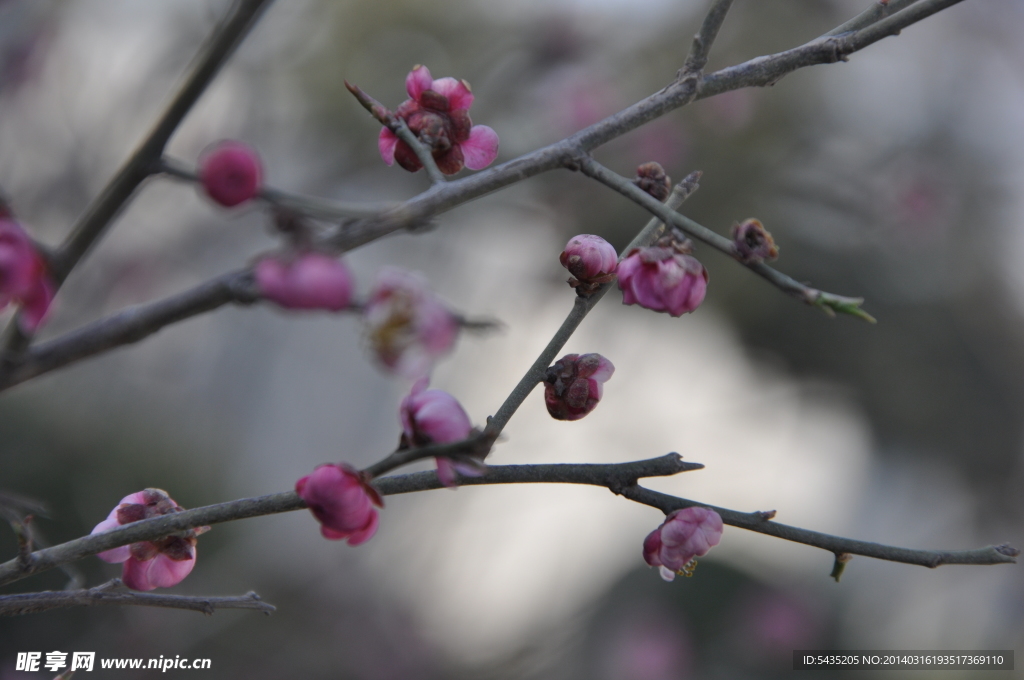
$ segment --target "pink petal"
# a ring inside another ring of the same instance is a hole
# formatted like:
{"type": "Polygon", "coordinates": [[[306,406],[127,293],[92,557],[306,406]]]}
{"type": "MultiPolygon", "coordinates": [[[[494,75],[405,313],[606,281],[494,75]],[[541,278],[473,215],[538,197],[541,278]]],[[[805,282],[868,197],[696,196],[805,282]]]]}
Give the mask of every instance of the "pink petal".
{"type": "Polygon", "coordinates": [[[395,152],[398,141],[398,138],[388,127],[383,127],[379,135],[378,142],[378,147],[383,161],[389,166],[393,165],[395,160],[395,152]]]}
{"type": "Polygon", "coordinates": [[[457,488],[457,477],[455,468],[452,462],[448,458],[438,457],[436,460],[438,478],[445,487],[453,489],[457,488]]]}
{"type": "Polygon", "coordinates": [[[471,106],[474,100],[474,96],[471,91],[468,84],[464,79],[460,81],[450,77],[446,77],[433,81],[431,89],[448,98],[450,106],[449,111],[462,110],[468,110],[471,106]]]}
{"type": "Polygon", "coordinates": [[[462,143],[461,147],[464,157],[466,167],[476,171],[488,166],[497,157],[499,141],[497,133],[490,127],[483,125],[472,126],[468,140],[462,143]]]}
{"type": "Polygon", "coordinates": [[[348,544],[353,547],[366,542],[376,533],[379,523],[379,513],[373,510],[369,525],[364,528],[351,533],[348,539],[348,544]]]}
{"type": "Polygon", "coordinates": [[[164,588],[173,586],[179,583],[192,571],[196,560],[194,556],[190,559],[182,560],[174,560],[165,555],[157,555],[151,562],[153,563],[148,572],[148,579],[151,586],[164,588]]]}
{"type": "Polygon", "coordinates": [[[676,574],[671,570],[664,566],[659,567],[659,572],[662,579],[667,582],[670,582],[674,580],[676,574]]]}
{"type": "Polygon", "coordinates": [[[433,79],[427,67],[417,64],[407,76],[406,81],[406,86],[407,92],[411,98],[418,101],[423,91],[428,89],[432,89],[433,79]]]}

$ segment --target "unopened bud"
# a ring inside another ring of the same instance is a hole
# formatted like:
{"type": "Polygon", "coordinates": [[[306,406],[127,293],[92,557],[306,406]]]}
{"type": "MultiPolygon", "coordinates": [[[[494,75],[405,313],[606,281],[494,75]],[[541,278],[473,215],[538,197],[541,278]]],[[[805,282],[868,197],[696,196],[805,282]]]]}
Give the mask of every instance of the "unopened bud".
{"type": "Polygon", "coordinates": [[[748,263],[766,260],[775,260],[778,256],[778,249],[774,242],[772,237],[759,220],[751,218],[734,225],[732,232],[733,244],[736,253],[743,262],[748,263]]]}
{"type": "Polygon", "coordinates": [[[640,165],[637,169],[637,177],[633,180],[637,186],[658,200],[663,202],[668,196],[671,190],[671,181],[664,169],[659,163],[651,161],[640,165]]]}

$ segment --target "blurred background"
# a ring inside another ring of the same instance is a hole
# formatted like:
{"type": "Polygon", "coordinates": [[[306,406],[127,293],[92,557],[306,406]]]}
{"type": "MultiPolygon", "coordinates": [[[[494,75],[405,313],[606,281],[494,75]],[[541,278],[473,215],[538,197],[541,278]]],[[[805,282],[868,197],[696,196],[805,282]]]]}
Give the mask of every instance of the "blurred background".
{"type": "MultiPolygon", "coordinates": [[[[781,245],[780,270],[832,293],[863,296],[878,325],[827,316],[790,299],[720,254],[697,248],[712,277],[705,305],[680,320],[620,304],[614,292],[585,322],[565,352],[601,352],[618,367],[599,409],[581,422],[552,421],[537,391],[514,418],[490,460],[497,463],[627,461],[677,451],[706,470],[648,482],[652,488],[744,511],[776,509],[782,523],[916,548],[967,549],[1000,542],[1024,545],[1024,227],[1024,3],[1014,0],[963,3],[837,64],[798,71],[771,88],[730,93],[677,111],[598,150],[598,159],[629,177],[639,163],[656,159],[677,179],[698,168],[704,180],[683,211],[722,234],[742,218],[759,217],[781,245]]],[[[14,672],[16,651],[94,651],[101,657],[208,657],[221,678],[584,678],[642,680],[781,677],[790,673],[792,649],[1020,649],[1024,633],[1024,579],[1016,566],[923,568],[855,558],[837,585],[829,553],[730,528],[692,577],[666,584],[641,561],[640,544],[663,516],[599,488],[472,487],[389,498],[377,537],[358,549],[320,539],[317,523],[305,512],[219,525],[200,540],[197,568],[173,593],[219,595],[255,591],[279,608],[273,616],[225,610],[212,615],[142,608],[75,609],[0,620],[0,679],[43,676],[14,672]]],[[[380,162],[375,124],[343,89],[347,78],[392,107],[404,100],[404,76],[414,64],[471,81],[477,99],[471,115],[501,135],[500,162],[559,139],[665,86],[681,64],[708,3],[695,0],[337,1],[295,0],[274,4],[176,133],[168,152],[191,163],[213,141],[236,137],[260,149],[270,185],[348,201],[402,200],[426,188],[426,179],[380,162]]],[[[88,533],[124,495],[149,486],[165,488],[185,508],[286,490],[321,462],[344,460],[363,467],[392,450],[399,434],[397,406],[410,385],[373,365],[355,317],[229,308],[182,323],[138,344],[40,378],[0,394],[0,488],[47,505],[35,528],[52,544],[88,533]]],[[[0,3],[0,185],[35,238],[56,245],[156,118],[204,38],[229,6],[222,0],[164,2],[5,0],[0,3]]],[[[390,263],[422,272],[455,310],[503,320],[502,332],[463,338],[431,383],[456,395],[478,425],[495,410],[573,305],[557,255],[570,235],[595,232],[621,248],[648,219],[638,207],[577,174],[557,171],[442,215],[431,233],[392,236],[346,255],[365,293],[378,269],[390,263]]],[[[186,184],[154,178],[64,286],[42,337],[52,337],[104,314],[185,289],[276,247],[267,215],[256,208],[227,211],[211,205],[186,184]]],[[[711,69],[801,44],[868,7],[867,0],[737,0],[711,56],[711,69]]],[[[8,586],[4,592],[63,588],[70,575],[56,570],[8,586]]],[[[74,565],[89,586],[119,575],[119,567],[88,559],[74,565]]],[[[0,557],[17,553],[12,532],[0,525],[0,557]]]]}

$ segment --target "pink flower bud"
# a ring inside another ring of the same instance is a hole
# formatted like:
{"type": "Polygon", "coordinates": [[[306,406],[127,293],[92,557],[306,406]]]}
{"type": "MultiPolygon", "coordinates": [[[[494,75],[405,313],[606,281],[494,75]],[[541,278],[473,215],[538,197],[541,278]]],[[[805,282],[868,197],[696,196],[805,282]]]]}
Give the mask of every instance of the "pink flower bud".
{"type": "MultiPolygon", "coordinates": [[[[426,66],[417,66],[407,75],[406,86],[409,97],[396,111],[395,115],[404,121],[421,142],[426,145],[442,173],[455,174],[465,167],[475,170],[483,169],[493,161],[497,155],[499,140],[494,130],[487,126],[473,125],[468,112],[474,98],[466,81],[448,77],[434,80],[426,66]]],[[[412,149],[385,126],[381,131],[377,142],[384,163],[391,165],[396,161],[406,170],[416,173],[423,165],[412,149]]]]}
{"type": "Polygon", "coordinates": [[[0,309],[12,303],[21,305],[20,325],[25,332],[33,333],[45,318],[55,294],[55,286],[47,271],[45,262],[22,227],[13,220],[0,217],[0,309]]]}
{"type": "Polygon", "coordinates": [[[743,262],[748,263],[766,260],[775,260],[778,256],[778,249],[771,235],[757,219],[751,218],[735,225],[732,230],[733,245],[736,253],[743,262]]]}
{"type": "Polygon", "coordinates": [[[590,295],[599,288],[601,284],[607,283],[614,279],[617,266],[617,253],[610,243],[597,235],[581,234],[570,239],[559,258],[560,262],[572,275],[568,282],[581,295],[590,295]]]}
{"type": "Polygon", "coordinates": [[[637,169],[637,175],[633,182],[640,188],[658,200],[663,201],[667,198],[671,190],[671,180],[659,163],[651,161],[640,165],[637,169]]]}
{"type": "MultiPolygon", "coordinates": [[[[436,389],[426,389],[428,382],[425,377],[416,382],[411,391],[402,401],[400,407],[400,418],[403,429],[403,437],[406,444],[414,447],[458,442],[468,438],[473,431],[468,415],[455,397],[444,391],[436,389]]],[[[437,457],[438,475],[445,486],[452,487],[457,483],[456,471],[467,476],[478,476],[482,473],[480,465],[471,464],[468,460],[460,461],[437,457]]]]}
{"type": "Polygon", "coordinates": [[[364,310],[364,316],[369,342],[381,364],[389,371],[414,379],[428,374],[437,360],[449,352],[455,344],[460,326],[459,321],[429,289],[425,280],[421,276],[393,268],[387,268],[381,271],[364,310]]]}
{"type": "Polygon", "coordinates": [[[609,379],[615,370],[611,362],[599,354],[590,353],[581,355],[571,354],[564,356],[548,369],[545,381],[545,403],[549,413],[554,419],[571,421],[581,419],[595,408],[603,394],[603,383],[609,379]]]}
{"type": "Polygon", "coordinates": [[[262,169],[259,157],[255,150],[243,143],[235,141],[225,141],[204,152],[200,158],[199,175],[204,189],[210,198],[223,206],[232,207],[254,198],[261,190],[262,169]]]}
{"type": "Polygon", "coordinates": [[[337,311],[347,308],[351,301],[354,284],[348,268],[341,261],[318,252],[307,252],[290,261],[272,257],[261,260],[255,267],[256,282],[263,297],[289,309],[322,309],[337,311]]]}
{"type": "Polygon", "coordinates": [[[369,540],[376,532],[379,522],[378,512],[373,506],[383,507],[383,502],[378,492],[363,479],[359,472],[347,465],[326,464],[317,467],[312,474],[301,478],[296,482],[295,491],[304,500],[314,516],[321,524],[321,532],[324,537],[331,540],[347,539],[349,545],[356,546],[369,540]]]}
{"type": "Polygon", "coordinates": [[[722,519],[717,512],[703,507],[689,507],[670,513],[661,526],[646,537],[643,546],[644,559],[649,565],[659,567],[663,578],[669,582],[697,557],[702,557],[720,541],[723,529],[722,519]]]}
{"type": "Polygon", "coordinates": [[[629,305],[636,304],[655,311],[666,312],[676,317],[695,310],[704,299],[708,280],[707,271],[700,262],[690,255],[679,252],[679,248],[656,246],[634,249],[618,266],[618,286],[623,292],[623,303],[629,305]]]}
{"type": "MultiPolygon", "coordinates": [[[[154,541],[139,542],[99,553],[97,557],[111,563],[124,563],[121,580],[130,588],[142,591],[152,590],[159,587],[170,587],[182,581],[193,569],[196,559],[196,537],[210,528],[201,527],[154,541]]],[[[151,488],[125,496],[106,518],[94,528],[90,534],[96,534],[132,522],[182,511],[181,507],[162,490],[151,488]]]]}

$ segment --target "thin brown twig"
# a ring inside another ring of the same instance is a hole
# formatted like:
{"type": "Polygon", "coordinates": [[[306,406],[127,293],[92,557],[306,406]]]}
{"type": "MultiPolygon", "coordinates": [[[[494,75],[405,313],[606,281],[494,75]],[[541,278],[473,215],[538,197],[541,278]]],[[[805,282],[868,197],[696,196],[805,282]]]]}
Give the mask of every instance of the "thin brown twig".
{"type": "MultiPolygon", "coordinates": [[[[274,206],[281,207],[314,219],[338,221],[356,217],[363,217],[378,214],[394,207],[396,204],[358,204],[302,195],[264,185],[260,189],[258,198],[274,206]]],[[[169,177],[199,185],[201,180],[195,168],[178,159],[163,156],[159,162],[159,171],[169,177]]]]}
{"type": "MultiPolygon", "coordinates": [[[[683,461],[676,453],[657,458],[618,464],[553,464],[491,466],[479,477],[463,477],[462,486],[534,483],[580,484],[604,487],[630,500],[657,508],[665,512],[696,504],[715,509],[726,524],[826,550],[931,567],[947,564],[980,564],[1016,563],[1019,551],[1005,544],[964,551],[935,551],[907,549],[839,537],[775,523],[762,512],[744,513],[674,497],[637,486],[637,479],[656,476],[667,476],[699,468],[683,461]]],[[[190,528],[303,509],[307,504],[293,491],[253,498],[246,498],[143,520],[34,552],[30,570],[22,569],[17,558],[0,564],[0,586],[113,548],[141,541],[152,541],[190,528]]],[[[372,483],[383,496],[444,488],[435,471],[377,478],[372,483]]]]}
{"type": "Polygon", "coordinates": [[[274,606],[261,600],[258,594],[252,591],[241,596],[188,596],[146,593],[129,590],[120,579],[113,579],[103,584],[89,589],[35,592],[0,596],[0,616],[15,616],[77,606],[109,605],[158,607],[191,610],[211,615],[218,609],[245,609],[259,611],[269,615],[276,610],[274,606]]]}
{"type": "Polygon", "coordinates": [[[575,159],[572,166],[579,168],[582,173],[617,191],[646,209],[659,219],[672,224],[694,238],[733,258],[764,278],[784,292],[810,305],[818,307],[829,314],[842,313],[851,315],[873,323],[875,319],[861,308],[864,299],[841,296],[819,290],[801,283],[761,262],[746,262],[736,254],[732,241],[669,208],[639,188],[632,182],[602,165],[588,155],[575,159]]]}

